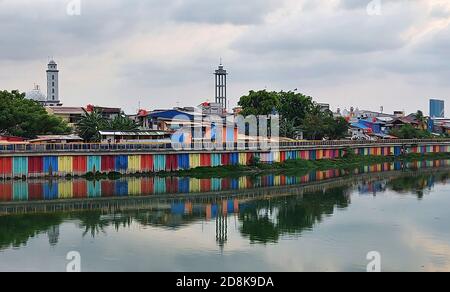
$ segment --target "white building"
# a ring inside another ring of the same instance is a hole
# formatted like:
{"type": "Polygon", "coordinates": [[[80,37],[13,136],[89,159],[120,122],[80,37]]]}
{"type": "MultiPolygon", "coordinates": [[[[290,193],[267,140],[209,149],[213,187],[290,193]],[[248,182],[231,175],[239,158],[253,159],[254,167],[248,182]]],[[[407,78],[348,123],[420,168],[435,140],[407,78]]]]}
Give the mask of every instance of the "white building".
{"type": "Polygon", "coordinates": [[[34,89],[26,94],[26,98],[39,102],[41,105],[53,107],[58,106],[62,106],[59,97],[59,71],[56,62],[53,60],[51,60],[48,65],[47,71],[47,97],[40,91],[39,85],[35,85],[34,89]]]}

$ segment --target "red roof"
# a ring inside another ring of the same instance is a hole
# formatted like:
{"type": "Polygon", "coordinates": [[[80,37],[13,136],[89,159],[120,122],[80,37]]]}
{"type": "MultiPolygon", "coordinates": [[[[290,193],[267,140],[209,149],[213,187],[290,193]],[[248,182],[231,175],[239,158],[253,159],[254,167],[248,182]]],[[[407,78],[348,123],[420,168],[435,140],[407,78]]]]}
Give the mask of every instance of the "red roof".
{"type": "Polygon", "coordinates": [[[11,136],[4,135],[0,135],[0,141],[15,142],[21,142],[25,141],[25,139],[21,137],[11,136]]]}

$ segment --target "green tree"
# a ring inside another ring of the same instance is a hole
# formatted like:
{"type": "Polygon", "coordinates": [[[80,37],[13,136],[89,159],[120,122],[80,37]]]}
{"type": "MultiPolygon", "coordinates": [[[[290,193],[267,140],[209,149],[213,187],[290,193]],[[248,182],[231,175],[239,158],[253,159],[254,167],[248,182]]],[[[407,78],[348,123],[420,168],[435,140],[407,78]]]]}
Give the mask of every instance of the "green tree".
{"type": "Polygon", "coordinates": [[[432,136],[429,132],[422,130],[414,128],[413,126],[408,124],[409,125],[405,125],[398,129],[395,129],[390,132],[390,135],[394,136],[401,139],[420,139],[431,138],[432,136]]]}
{"type": "Polygon", "coordinates": [[[134,121],[130,119],[123,114],[116,117],[112,120],[108,122],[106,126],[109,130],[118,131],[135,131],[139,129],[139,125],[134,121]]]}
{"type": "Polygon", "coordinates": [[[349,128],[349,124],[345,118],[341,117],[336,117],[338,118],[333,118],[328,127],[328,132],[327,134],[330,139],[335,140],[342,139],[346,137],[348,133],[349,128]]]}
{"type": "Polygon", "coordinates": [[[279,109],[280,100],[278,94],[275,92],[269,92],[265,90],[258,91],[250,91],[248,95],[241,97],[238,105],[242,107],[242,116],[255,115],[255,116],[262,115],[268,115],[272,114],[275,110],[279,109]]]}
{"type": "Polygon", "coordinates": [[[280,136],[295,139],[301,131],[301,127],[297,126],[297,119],[289,120],[285,118],[282,118],[280,122],[280,136]]]}
{"type": "Polygon", "coordinates": [[[25,98],[25,94],[14,91],[10,92],[6,91],[0,91],[0,134],[16,136],[32,139],[39,135],[52,135],[67,134],[71,132],[71,128],[61,119],[55,116],[49,115],[45,109],[38,102],[31,100],[25,98]]]}
{"type": "Polygon", "coordinates": [[[415,119],[416,118],[419,124],[419,128],[422,130],[426,130],[427,128],[427,120],[422,111],[420,110],[419,109],[415,115],[415,119]]]}
{"type": "Polygon", "coordinates": [[[295,126],[299,126],[305,118],[307,114],[313,110],[314,106],[312,99],[312,97],[306,96],[300,93],[296,93],[295,91],[284,92],[278,93],[279,103],[278,112],[283,118],[293,122],[295,126]]]}
{"type": "Polygon", "coordinates": [[[107,128],[107,121],[103,117],[99,111],[95,110],[91,112],[87,112],[85,109],[85,115],[77,122],[76,127],[78,135],[86,141],[89,142],[98,142],[102,139],[99,132],[107,128]]]}
{"type": "Polygon", "coordinates": [[[265,90],[259,91],[250,91],[249,95],[242,96],[238,104],[243,108],[242,114],[245,116],[250,115],[267,115],[272,114],[275,110],[280,116],[280,135],[289,138],[295,138],[300,129],[304,132],[306,139],[322,139],[326,137],[333,139],[340,139],[345,137],[348,131],[348,124],[346,120],[342,118],[334,118],[331,111],[323,111],[321,107],[314,102],[312,97],[293,91],[269,92],[265,90]]]}
{"type": "Polygon", "coordinates": [[[306,139],[315,140],[321,140],[325,137],[327,132],[328,125],[329,124],[324,122],[324,116],[322,112],[315,110],[312,111],[306,114],[305,118],[302,124],[302,128],[304,132],[304,136],[306,139]]]}
{"type": "Polygon", "coordinates": [[[91,112],[85,111],[85,115],[80,119],[76,125],[77,132],[85,141],[92,142],[98,142],[101,140],[100,131],[135,131],[139,129],[139,127],[137,123],[131,120],[122,113],[122,114],[109,121],[102,116],[101,112],[95,110],[91,112]]]}

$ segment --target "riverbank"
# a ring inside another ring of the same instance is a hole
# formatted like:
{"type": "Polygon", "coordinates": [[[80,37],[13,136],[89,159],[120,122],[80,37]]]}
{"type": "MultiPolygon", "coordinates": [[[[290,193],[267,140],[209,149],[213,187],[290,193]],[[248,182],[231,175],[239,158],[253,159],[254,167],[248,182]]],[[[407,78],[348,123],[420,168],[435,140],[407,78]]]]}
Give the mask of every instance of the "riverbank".
{"type": "Polygon", "coordinates": [[[441,160],[450,159],[450,153],[431,153],[427,154],[409,154],[397,157],[389,156],[368,156],[350,155],[343,158],[334,159],[312,160],[288,160],[284,162],[271,164],[257,163],[247,166],[239,165],[231,166],[209,167],[202,167],[188,170],[184,170],[169,172],[147,173],[128,174],[112,173],[96,173],[98,174],[89,173],[81,177],[89,180],[108,179],[118,179],[122,177],[143,177],[156,176],[163,177],[172,176],[202,178],[215,178],[238,177],[244,175],[257,175],[271,173],[275,174],[282,173],[296,175],[301,175],[313,170],[346,169],[352,169],[363,166],[368,166],[381,163],[398,162],[402,163],[427,160],[441,160]]]}
{"type": "Polygon", "coordinates": [[[100,172],[95,173],[89,172],[84,175],[67,175],[63,177],[57,176],[44,176],[5,178],[0,177],[0,181],[9,180],[22,180],[45,179],[63,178],[64,179],[83,178],[90,181],[106,179],[115,180],[125,177],[168,177],[172,176],[200,178],[218,178],[237,177],[245,175],[284,174],[300,176],[314,170],[346,169],[351,170],[363,166],[369,166],[382,163],[397,162],[403,163],[428,160],[443,160],[450,159],[450,153],[436,153],[418,154],[414,153],[396,157],[392,156],[364,156],[353,154],[340,158],[332,159],[310,160],[289,160],[279,163],[272,163],[268,164],[255,162],[254,164],[246,166],[242,165],[211,167],[202,167],[186,170],[172,171],[127,173],[126,174],[115,172],[104,173],[100,172]]]}

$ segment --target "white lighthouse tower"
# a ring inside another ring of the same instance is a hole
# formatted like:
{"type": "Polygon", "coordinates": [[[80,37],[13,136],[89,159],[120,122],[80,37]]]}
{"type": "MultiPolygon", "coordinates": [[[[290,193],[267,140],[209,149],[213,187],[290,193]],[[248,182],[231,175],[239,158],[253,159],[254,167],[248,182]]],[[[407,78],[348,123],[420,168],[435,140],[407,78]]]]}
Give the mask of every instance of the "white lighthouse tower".
{"type": "Polygon", "coordinates": [[[62,106],[62,105],[59,99],[59,70],[57,69],[57,65],[55,61],[51,60],[48,65],[47,74],[47,97],[46,106],[62,106]]]}

